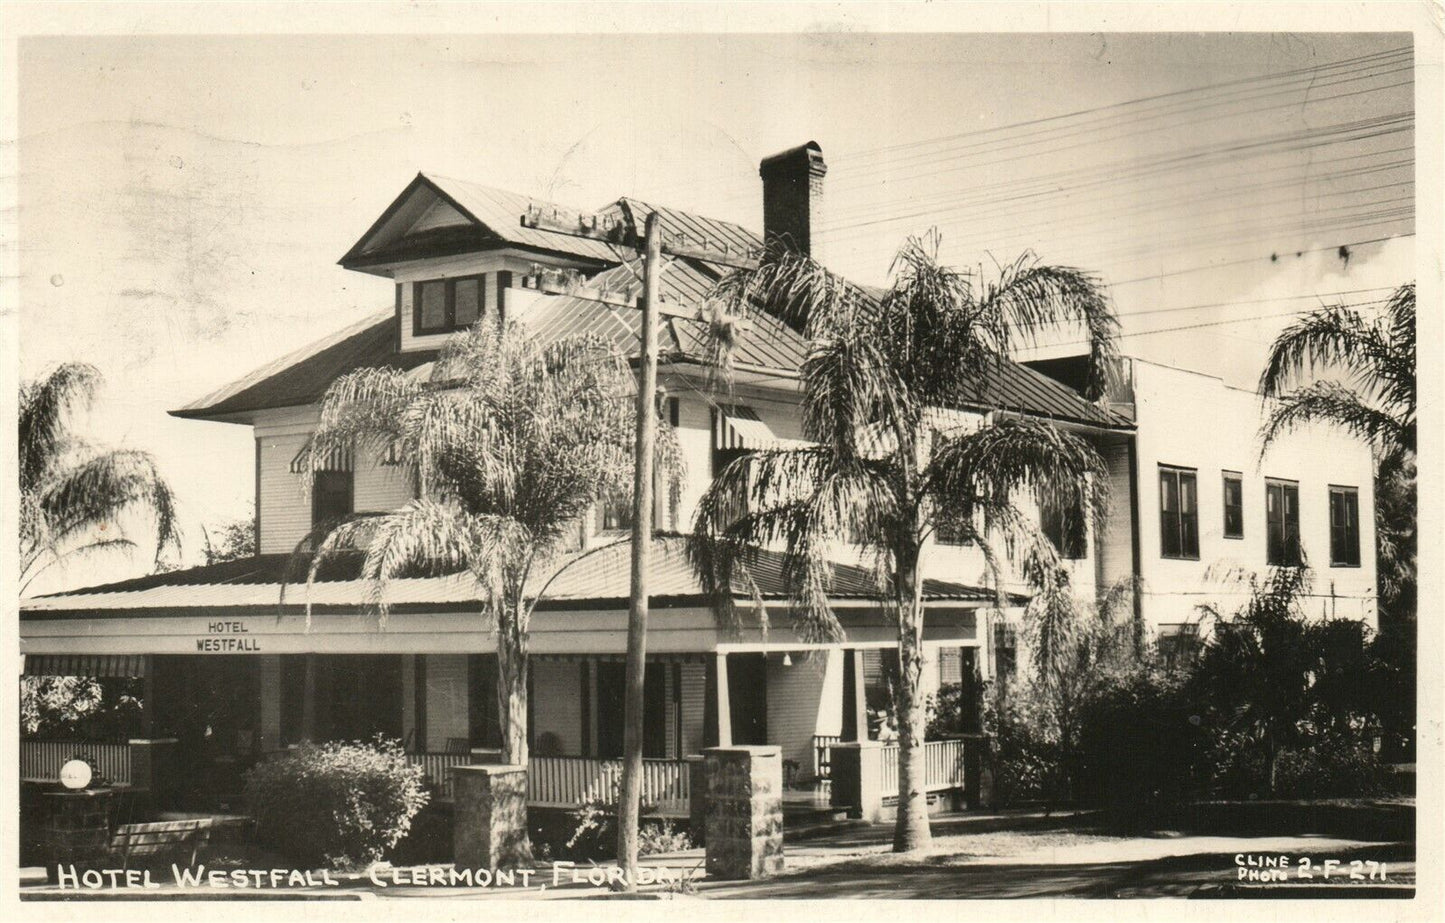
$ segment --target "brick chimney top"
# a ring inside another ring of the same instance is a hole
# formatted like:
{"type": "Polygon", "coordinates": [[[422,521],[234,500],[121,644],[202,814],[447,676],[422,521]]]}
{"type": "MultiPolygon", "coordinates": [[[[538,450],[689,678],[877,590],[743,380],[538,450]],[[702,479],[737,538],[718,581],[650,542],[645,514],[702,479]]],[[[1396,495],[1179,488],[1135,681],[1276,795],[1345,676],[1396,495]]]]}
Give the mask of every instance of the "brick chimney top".
{"type": "Polygon", "coordinates": [[[827,171],[820,145],[813,140],[765,158],[760,163],[759,172],[763,182],[765,240],[770,244],[777,241],[805,255],[818,259],[811,235],[819,221],[823,189],[823,179],[827,171]]]}

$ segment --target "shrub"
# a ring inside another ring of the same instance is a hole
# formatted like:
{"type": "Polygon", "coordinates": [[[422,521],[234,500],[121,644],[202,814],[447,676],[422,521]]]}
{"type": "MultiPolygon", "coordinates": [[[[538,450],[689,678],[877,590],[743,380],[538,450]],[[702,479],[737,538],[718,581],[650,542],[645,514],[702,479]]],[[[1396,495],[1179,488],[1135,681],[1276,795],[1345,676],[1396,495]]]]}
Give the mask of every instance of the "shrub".
{"type": "MultiPolygon", "coordinates": [[[[581,804],[572,814],[577,826],[565,844],[575,857],[581,859],[615,858],[616,848],[618,803],[593,799],[581,804]]],[[[687,832],[675,829],[671,821],[661,818],[649,818],[644,816],[639,823],[639,855],[644,856],[689,849],[693,845],[687,832]]],[[[655,809],[645,803],[641,808],[644,815],[655,809]]]]}
{"type": "Polygon", "coordinates": [[[303,744],[295,750],[257,765],[246,774],[246,796],[261,839],[279,850],[289,860],[303,866],[355,867],[377,861],[409,831],[413,818],[428,801],[422,767],[409,764],[399,742],[378,737],[374,743],[338,742],[303,744]]]}
{"type": "Polygon", "coordinates": [[[1195,771],[1209,747],[1200,716],[1184,694],[1182,676],[1142,666],[1127,673],[1107,679],[1084,699],[1079,708],[1076,796],[1084,803],[1130,807],[1149,803],[1176,802],[1194,794],[1204,784],[1195,771]]]}
{"type": "Polygon", "coordinates": [[[1381,794],[1388,790],[1388,772],[1371,748],[1349,738],[1341,736],[1323,739],[1306,749],[1285,749],[1278,757],[1276,773],[1276,794],[1282,797],[1303,798],[1349,797],[1381,794]]]}

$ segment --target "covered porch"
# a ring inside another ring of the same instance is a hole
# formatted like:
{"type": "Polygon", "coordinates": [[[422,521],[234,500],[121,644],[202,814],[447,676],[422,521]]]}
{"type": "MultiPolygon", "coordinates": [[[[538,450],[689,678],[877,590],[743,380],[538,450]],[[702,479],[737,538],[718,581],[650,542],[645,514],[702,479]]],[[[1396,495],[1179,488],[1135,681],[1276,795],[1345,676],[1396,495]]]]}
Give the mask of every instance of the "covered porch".
{"type": "MultiPolygon", "coordinates": [[[[378,734],[400,741],[433,783],[438,801],[450,799],[451,766],[498,759],[495,638],[478,614],[474,588],[461,576],[397,580],[389,590],[393,608],[384,628],[367,606],[370,588],[342,567],[281,596],[290,557],[273,555],[25,601],[20,629],[28,670],[76,669],[76,657],[95,661],[88,669],[127,669],[144,677],[145,722],[136,739],[156,741],[174,778],[195,797],[236,799],[244,767],[305,740],[363,740],[378,734]]],[[[645,799],[660,813],[683,815],[690,796],[688,757],[714,745],[775,744],[781,748],[788,785],[805,792],[827,783],[830,746],[879,734],[868,700],[879,698],[881,667],[897,634],[872,601],[871,575],[839,565],[834,606],[848,640],[839,646],[806,644],[792,632],[776,563],[763,558],[755,575],[773,612],[771,629],[723,630],[705,604],[676,536],[657,539],[644,711],[645,799]]],[[[539,808],[569,808],[590,800],[612,801],[620,771],[628,548],[624,543],[580,557],[553,582],[530,623],[529,801],[539,808]]],[[[987,635],[989,593],[932,578],[926,582],[925,650],[936,667],[925,675],[932,687],[988,663],[980,644],[987,635]]],[[[30,740],[21,747],[26,778],[53,777],[62,748],[30,740]]],[[[132,752],[129,743],[96,741],[94,745],[132,752]]],[[[116,754],[115,781],[129,775],[116,754]]]]}

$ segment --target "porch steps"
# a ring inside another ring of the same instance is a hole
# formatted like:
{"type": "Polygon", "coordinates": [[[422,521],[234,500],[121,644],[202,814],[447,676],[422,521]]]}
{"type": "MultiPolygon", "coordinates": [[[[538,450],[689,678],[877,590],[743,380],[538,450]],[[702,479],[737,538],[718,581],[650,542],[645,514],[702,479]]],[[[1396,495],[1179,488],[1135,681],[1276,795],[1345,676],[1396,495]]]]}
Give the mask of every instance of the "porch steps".
{"type": "Polygon", "coordinates": [[[783,804],[783,823],[786,840],[794,840],[832,834],[860,825],[867,826],[863,821],[847,819],[845,811],[820,802],[791,802],[785,797],[783,804]]]}

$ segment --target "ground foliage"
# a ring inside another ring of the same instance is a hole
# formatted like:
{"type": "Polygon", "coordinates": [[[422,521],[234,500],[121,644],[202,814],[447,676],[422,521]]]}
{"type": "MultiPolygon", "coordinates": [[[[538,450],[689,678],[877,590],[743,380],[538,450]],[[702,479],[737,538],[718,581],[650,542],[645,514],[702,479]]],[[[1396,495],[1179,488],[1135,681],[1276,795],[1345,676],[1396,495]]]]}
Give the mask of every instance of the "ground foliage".
{"type": "Polygon", "coordinates": [[[246,773],[245,793],[250,813],[257,821],[257,839],[302,868],[324,866],[355,869],[380,860],[410,831],[412,820],[429,800],[422,768],[409,762],[399,742],[378,737],[370,743],[350,742],[303,743],[294,750],[260,763],[246,773]]]}

